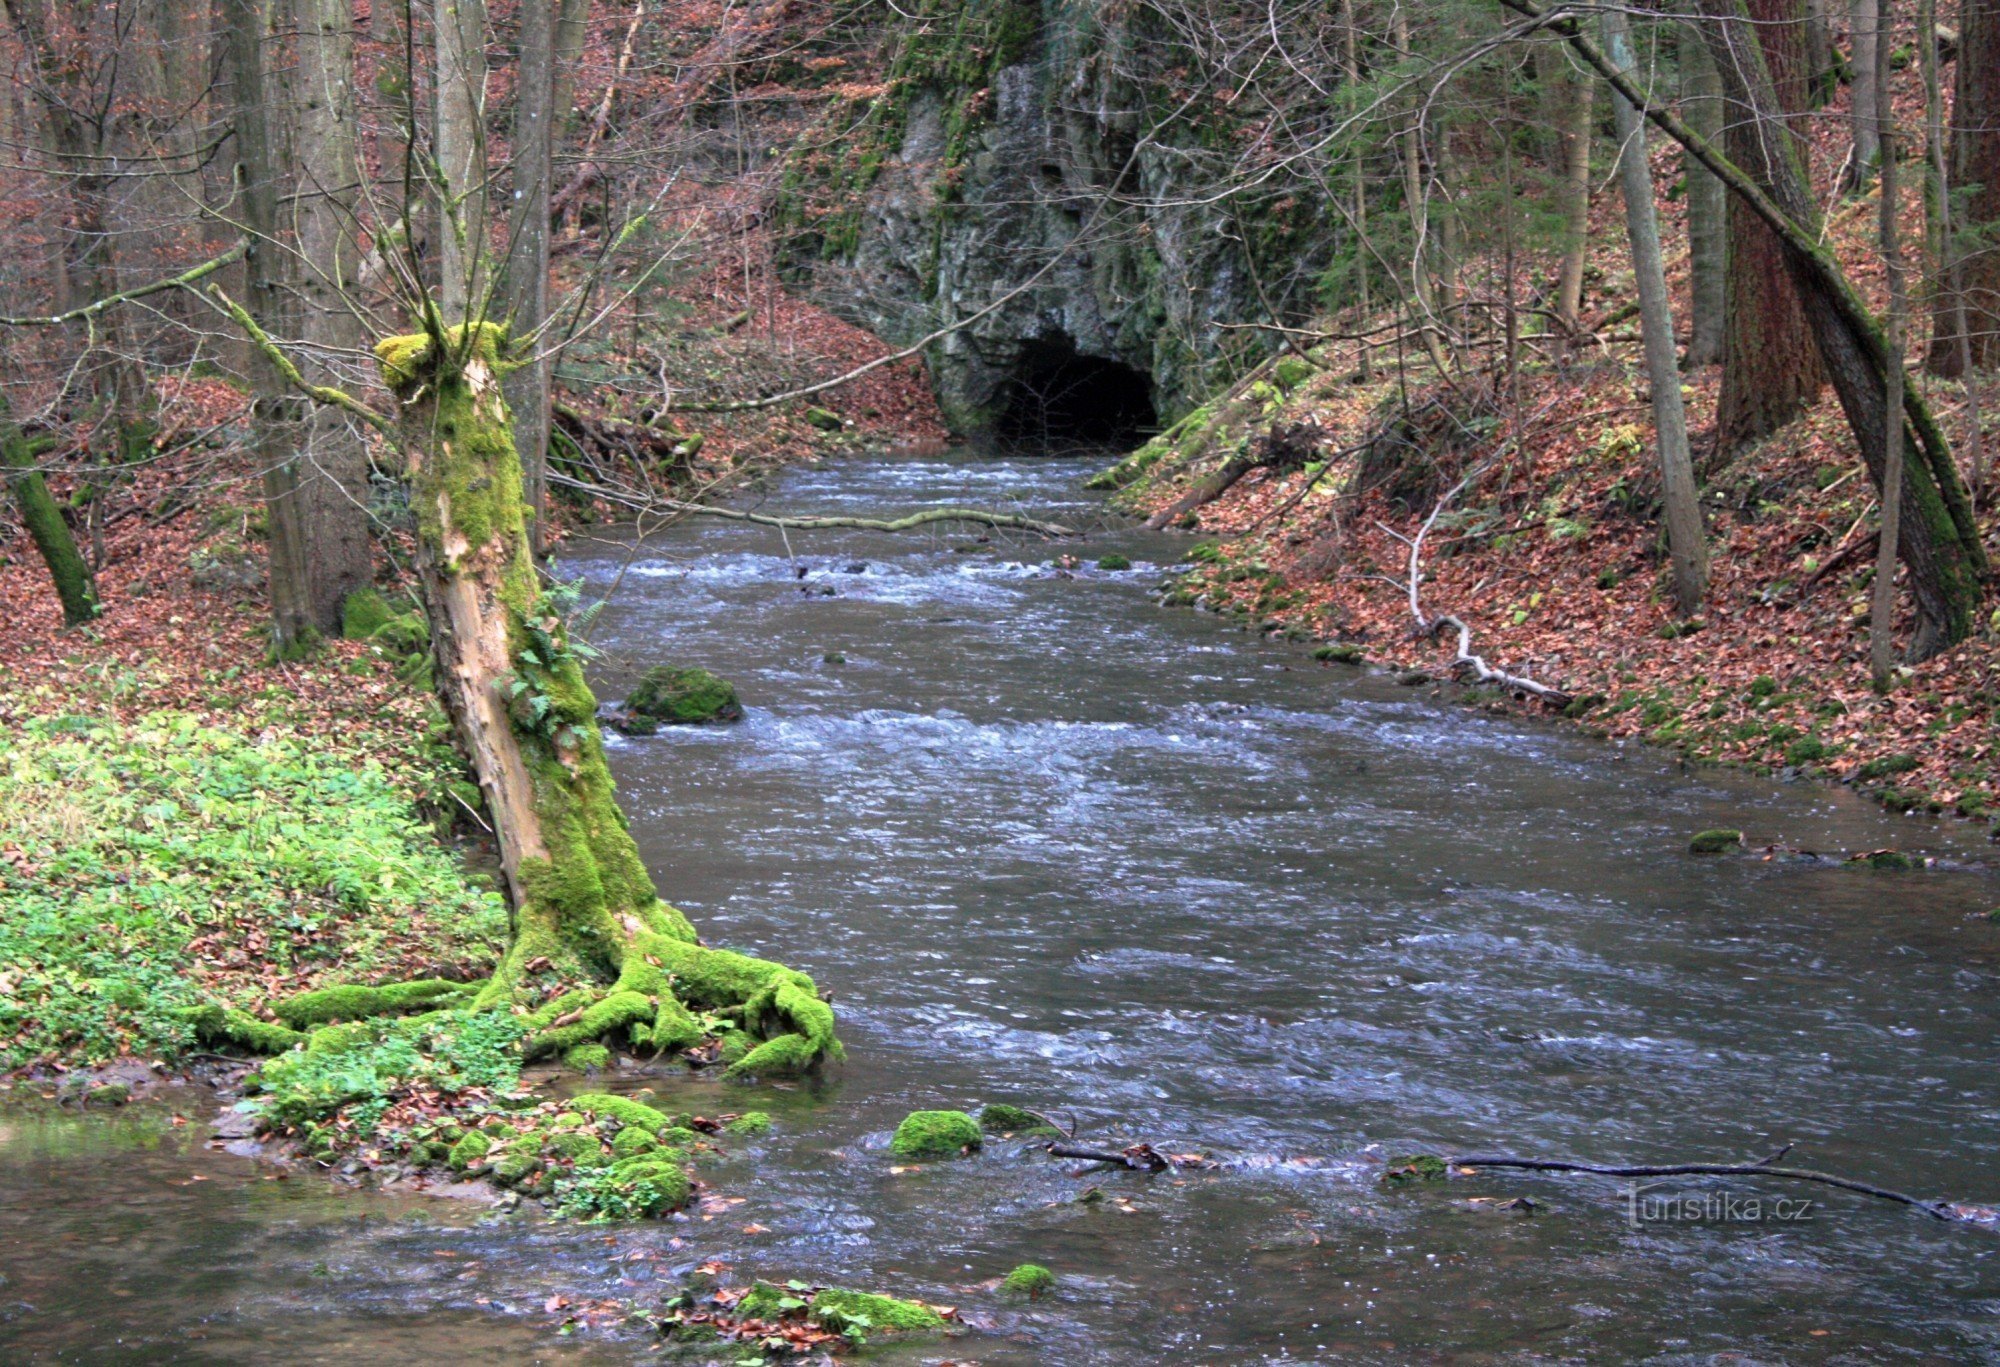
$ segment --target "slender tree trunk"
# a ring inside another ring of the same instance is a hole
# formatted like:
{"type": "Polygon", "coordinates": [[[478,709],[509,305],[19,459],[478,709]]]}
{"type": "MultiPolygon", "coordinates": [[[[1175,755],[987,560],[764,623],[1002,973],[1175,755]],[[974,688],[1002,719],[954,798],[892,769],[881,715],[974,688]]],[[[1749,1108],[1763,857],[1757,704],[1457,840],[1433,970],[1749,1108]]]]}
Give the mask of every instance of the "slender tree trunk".
{"type": "MultiPolygon", "coordinates": [[[[1887,689],[1893,673],[1893,638],[1904,466],[1902,422],[1884,424],[1884,472],[1881,484],[1881,524],[1870,615],[1870,669],[1876,689],[1887,689]]],[[[1889,282],[1890,306],[1886,331],[1887,352],[1885,408],[1892,413],[1901,413],[1905,381],[1904,358],[1908,312],[1907,292],[1897,224],[1899,182],[1893,118],[1887,98],[1879,103],[1877,145],[1880,153],[1880,246],[1889,282]]],[[[1878,41],[1875,54],[1878,86],[1886,92],[1888,68],[1887,44],[1878,41]]],[[[1879,0],[1883,28],[1888,27],[1892,0],[1879,0]]]]}
{"type": "Polygon", "coordinates": [[[1561,103],[1560,149],[1562,172],[1560,202],[1563,225],[1563,253],[1559,267],[1555,305],[1556,318],[1563,332],[1572,334],[1577,330],[1589,240],[1590,158],[1596,81],[1571,67],[1565,50],[1556,48],[1561,81],[1567,88],[1561,103]]]}
{"type": "Polygon", "coordinates": [[[4,399],[0,397],[0,469],[22,521],[48,569],[64,613],[65,626],[74,627],[94,620],[99,611],[95,580],[58,505],[35,463],[38,449],[8,414],[4,399]]]}
{"type": "MultiPolygon", "coordinates": [[[[1681,161],[1687,190],[1687,218],[1690,258],[1690,339],[1683,363],[1689,371],[1722,363],[1727,303],[1727,192],[1720,179],[1683,150],[1681,161]]],[[[1705,43],[1683,29],[1680,44],[1684,107],[1689,124],[1708,141],[1720,146],[1723,126],[1723,107],[1719,77],[1705,43]]]]}
{"type": "MultiPolygon", "coordinates": [[[[277,83],[267,78],[264,54],[268,25],[263,0],[221,0],[220,17],[228,32],[228,54],[234,106],[234,137],[241,188],[240,217],[251,239],[246,258],[250,298],[246,306],[268,334],[287,338],[296,331],[279,223],[279,162],[269,116],[277,83]]],[[[296,458],[299,435],[296,405],[284,377],[260,354],[253,357],[252,445],[261,469],[266,506],[269,587],[275,648],[281,655],[312,647],[318,632],[311,603],[296,458]]]]}
{"type": "MultiPolygon", "coordinates": [[[[1643,339],[1662,476],[1669,548],[1673,566],[1676,606],[1684,618],[1698,611],[1708,580],[1708,560],[1683,408],[1673,320],[1666,286],[1643,118],[1629,102],[1614,94],[1613,107],[1619,146],[1619,174],[1640,305],[1643,339]]],[[[1624,12],[1608,8],[1602,18],[1607,56],[1623,70],[1634,66],[1624,12]]]]}
{"type": "MultiPolygon", "coordinates": [[[[1422,169],[1420,124],[1423,116],[1420,108],[1411,108],[1404,116],[1404,125],[1396,140],[1402,164],[1404,194],[1411,235],[1411,282],[1419,329],[1427,352],[1440,373],[1445,373],[1448,368],[1440,331],[1429,264],[1429,237],[1422,169]]],[[[1392,12],[1392,42],[1400,60],[1410,57],[1407,17],[1399,4],[1392,12]]]]}
{"type": "Polygon", "coordinates": [[[1868,183],[1880,158],[1878,95],[1881,71],[1878,52],[1884,9],[1882,0],[1851,0],[1850,13],[1852,58],[1851,158],[1844,188],[1858,191],[1868,183]]]}
{"type": "Polygon", "coordinates": [[[484,49],[486,25],[484,0],[438,0],[435,16],[435,157],[440,177],[440,301],[443,318],[453,325],[484,313],[488,250],[486,230],[486,167],[484,121],[487,70],[484,49]]]}
{"type": "Polygon", "coordinates": [[[505,380],[523,476],[525,495],[537,550],[541,549],[545,498],[545,468],[550,427],[550,363],[544,354],[552,339],[541,334],[549,311],[548,292],[555,72],[556,16],[549,0],[521,0],[518,10],[520,29],[514,95],[512,203],[502,302],[521,361],[505,380]]]}
{"type": "MultiPolygon", "coordinates": [[[[1358,153],[1352,157],[1352,227],[1356,240],[1355,256],[1359,297],[1359,331],[1365,331],[1371,316],[1370,279],[1373,267],[1368,252],[1366,174],[1366,158],[1358,153]]],[[[1342,74],[1350,94],[1359,87],[1358,35],[1353,0],[1341,0],[1339,20],[1342,33],[1342,74]]],[[[1357,372],[1362,384],[1372,379],[1371,346],[1367,336],[1357,336],[1357,372]]]]}
{"type": "Polygon", "coordinates": [[[1938,57],[1936,33],[1936,0],[1920,0],[1918,30],[1934,38],[1920,44],[1925,92],[1925,270],[1933,306],[1933,333],[1937,342],[1954,342],[1965,384],[1967,409],[1966,446],[1974,504],[1985,503],[1992,468],[1986,449],[1980,385],[1971,373],[1971,347],[1965,324],[1964,296],[1954,287],[1962,277],[1953,256],[1953,211],[1938,57]]]}
{"type": "Polygon", "coordinates": [[[1946,275],[1933,292],[1933,339],[1926,362],[1935,374],[1958,377],[1971,369],[2000,369],[2000,0],[1962,0],[1951,131],[1951,160],[1944,199],[1952,226],[1946,240],[1946,275]]]}
{"type": "MultiPolygon", "coordinates": [[[[1778,238],[1747,205],[1734,198],[1729,203],[1724,365],[1717,421],[1717,453],[1730,456],[1793,421],[1813,403],[1825,383],[1826,373],[1778,238]]],[[[1787,123],[1807,109],[1803,0],[1747,0],[1743,20],[1705,24],[1712,54],[1726,88],[1743,85],[1738,70],[1752,61],[1768,69],[1778,104],[1761,114],[1733,98],[1727,101],[1725,147],[1732,161],[1749,167],[1772,155],[1795,161],[1801,151],[1787,123]]]]}
{"type": "MultiPolygon", "coordinates": [[[[312,383],[338,387],[337,359],[357,353],[367,338],[349,303],[357,288],[362,262],[356,213],[361,189],[357,137],[352,16],[350,0],[292,0],[297,45],[296,154],[299,182],[295,200],[301,373],[312,383]]],[[[310,618],[323,633],[337,633],[347,596],[373,583],[368,450],[352,419],[336,410],[319,407],[304,417],[297,493],[308,576],[307,595],[310,618]]]]}

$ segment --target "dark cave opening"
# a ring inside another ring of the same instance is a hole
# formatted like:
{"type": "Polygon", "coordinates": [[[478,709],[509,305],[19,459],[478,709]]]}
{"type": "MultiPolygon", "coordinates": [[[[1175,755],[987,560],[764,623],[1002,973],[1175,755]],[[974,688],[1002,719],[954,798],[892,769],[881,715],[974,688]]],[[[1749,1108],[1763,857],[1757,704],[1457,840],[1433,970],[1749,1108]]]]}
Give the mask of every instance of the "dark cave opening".
{"type": "Polygon", "coordinates": [[[1134,448],[1157,428],[1149,378],[1143,372],[1115,360],[1078,353],[1071,337],[1060,334],[1028,341],[1021,347],[1012,376],[998,391],[994,432],[1004,443],[1056,450],[1083,447],[1134,448]]]}

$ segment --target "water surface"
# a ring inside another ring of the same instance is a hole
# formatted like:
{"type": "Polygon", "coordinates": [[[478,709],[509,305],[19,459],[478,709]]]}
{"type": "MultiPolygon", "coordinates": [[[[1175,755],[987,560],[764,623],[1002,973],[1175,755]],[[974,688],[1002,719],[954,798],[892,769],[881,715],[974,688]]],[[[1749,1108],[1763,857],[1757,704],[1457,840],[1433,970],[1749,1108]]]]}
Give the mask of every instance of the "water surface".
{"type": "Polygon", "coordinates": [[[746,722],[611,743],[632,828],[666,891],[712,941],[795,963],[836,1000],[850,1059],[818,1083],[781,1087],[630,1076],[697,1110],[772,1109],[779,1129],[706,1174],[731,1199],[683,1220],[610,1231],[285,1181],[173,1136],[119,1148],[120,1120],[35,1119],[0,1133],[0,1343],[20,1353],[234,1360],[646,1357],[648,1338],[552,1333],[544,1296],[656,1298],[686,1266],[717,1257],[735,1273],[892,1288],[965,1308],[984,1331],[932,1354],[996,1364],[1601,1359],[2000,1360],[2000,1238],[1855,1197],[1738,1183],[1660,1190],[1817,1197],[1811,1222],[1629,1224],[1618,1185],[1490,1173],[1435,1189],[1385,1192],[1375,1178],[1389,1153],[1499,1151],[1609,1162],[1749,1159],[1796,1140],[1795,1159],[1921,1193],[2000,1200],[1995,1073],[2000,931],[1977,915],[1999,900],[1974,831],[1891,817],[1836,790],[1700,772],[1539,721],[1494,719],[1148,597],[1185,542],[1104,523],[1078,461],[963,457],[859,459],[783,475],[764,508],[892,514],[939,501],[1016,508],[1094,528],[1083,561],[1118,550],[1132,570],[1055,569],[1060,548],[961,531],[891,537],[695,522],[636,547],[616,533],[569,548],[567,571],[620,591],[597,628],[609,698],[651,662],[705,664],[739,683],[746,722]],[[1220,1170],[1153,1176],[1087,1170],[1012,1141],[960,1162],[908,1167],[887,1154],[887,1133],[908,1109],[1008,1100],[1060,1116],[1091,1139],[1210,1154],[1220,1170]],[[1890,876],[1794,861],[1687,856],[1691,831],[1737,825],[1755,846],[1928,849],[1958,867],[1890,876]],[[1001,1307],[983,1284],[1028,1259],[1059,1273],[1060,1296],[1025,1309],[1001,1307]]]}

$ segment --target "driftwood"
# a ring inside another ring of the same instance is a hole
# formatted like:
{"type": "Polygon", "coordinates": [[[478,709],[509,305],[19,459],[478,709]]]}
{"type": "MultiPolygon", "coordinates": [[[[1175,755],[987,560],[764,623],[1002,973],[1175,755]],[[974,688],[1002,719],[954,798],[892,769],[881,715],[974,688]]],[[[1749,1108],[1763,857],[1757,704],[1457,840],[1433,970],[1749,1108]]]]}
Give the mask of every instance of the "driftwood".
{"type": "Polygon", "coordinates": [[[1776,1160],[1792,1149],[1789,1143],[1774,1154],[1754,1163],[1692,1163],[1618,1166],[1496,1156],[1457,1157],[1445,1160],[1451,1169],[1500,1168],[1630,1178],[1684,1176],[1730,1176],[1771,1177],[1832,1187],[1912,1207],[1944,1222],[1992,1223],[1992,1212],[1939,1199],[1927,1199],[1839,1175],[1809,1169],[1775,1166],[1776,1160]]]}

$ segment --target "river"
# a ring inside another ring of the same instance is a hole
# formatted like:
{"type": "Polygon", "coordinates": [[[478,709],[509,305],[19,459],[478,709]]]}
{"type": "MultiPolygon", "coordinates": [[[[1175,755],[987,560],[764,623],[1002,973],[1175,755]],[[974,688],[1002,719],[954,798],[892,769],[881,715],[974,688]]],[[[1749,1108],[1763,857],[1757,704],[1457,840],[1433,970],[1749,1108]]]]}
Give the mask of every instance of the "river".
{"type": "Polygon", "coordinates": [[[1495,1172],[1404,1190],[1377,1181],[1388,1154],[1481,1151],[1615,1163],[1751,1160],[1795,1140],[1790,1160],[1919,1193],[1999,1201],[2000,929],[1980,915],[2000,900],[1976,830],[1890,816],[1838,790],[1700,770],[1550,723],[1483,714],[1149,597],[1186,541],[1105,522],[1079,460],[962,455],[861,457],[781,474],[761,508],[881,514],[947,502],[1029,511],[1094,529],[1082,548],[970,533],[793,532],[702,519],[635,547],[617,531],[569,546],[565,569],[619,592],[596,628],[606,697],[651,662],[700,663],[736,680],[750,715],[741,725],[611,742],[625,807],[661,886],[709,938],[811,971],[838,1010],[849,1059],[812,1084],[748,1087],[667,1071],[618,1079],[695,1110],[770,1109],[778,1128],[703,1175],[737,1204],[643,1227],[586,1227],[286,1179],[204,1146],[201,1099],[96,1117],[0,1112],[0,1357],[411,1362],[469,1358],[635,1361],[658,1348],[645,1334],[554,1333],[546,1297],[658,1299],[689,1265],[873,1287],[959,1306],[982,1328],[938,1353],[987,1364],[1599,1359],[2000,1360],[2000,1236],[1856,1196],[1771,1183],[1678,1181],[1651,1190],[1642,1216],[1677,1194],[1743,1198],[1637,1222],[1620,1183],[1495,1172]],[[1218,1168],[1153,1176],[1091,1169],[1006,1140],[959,1162],[901,1165],[886,1140],[905,1111],[1007,1100],[1072,1121],[1085,1138],[1206,1154],[1218,1168]],[[1688,855],[1690,833],[1724,824],[1763,844],[1841,853],[1895,845],[1941,857],[1930,872],[1874,875],[1808,859],[1688,855]],[[1060,1293],[1025,1308],[999,1303],[984,1283],[1026,1260],[1055,1270],[1060,1293]],[[1775,1219],[1771,1197],[1811,1198],[1805,1219],[1775,1219]]]}

